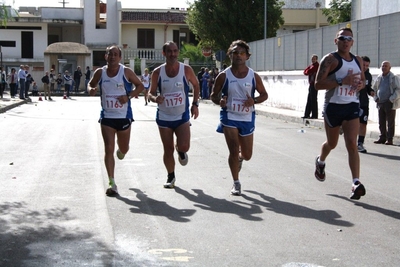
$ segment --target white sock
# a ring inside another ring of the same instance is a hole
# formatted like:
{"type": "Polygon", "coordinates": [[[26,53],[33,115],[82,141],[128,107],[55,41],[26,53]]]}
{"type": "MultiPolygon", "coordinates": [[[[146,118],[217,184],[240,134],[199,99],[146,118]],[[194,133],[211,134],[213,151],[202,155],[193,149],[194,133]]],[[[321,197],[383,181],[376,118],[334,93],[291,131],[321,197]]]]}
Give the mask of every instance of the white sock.
{"type": "Polygon", "coordinates": [[[240,184],[239,178],[238,180],[235,180],[234,183],[236,184],[240,184]]]}
{"type": "Polygon", "coordinates": [[[353,178],[353,184],[354,184],[358,181],[359,183],[359,178],[353,178]]]}
{"type": "Polygon", "coordinates": [[[321,165],[325,165],[325,161],[320,160],[320,157],[318,157],[318,163],[321,165]]]}

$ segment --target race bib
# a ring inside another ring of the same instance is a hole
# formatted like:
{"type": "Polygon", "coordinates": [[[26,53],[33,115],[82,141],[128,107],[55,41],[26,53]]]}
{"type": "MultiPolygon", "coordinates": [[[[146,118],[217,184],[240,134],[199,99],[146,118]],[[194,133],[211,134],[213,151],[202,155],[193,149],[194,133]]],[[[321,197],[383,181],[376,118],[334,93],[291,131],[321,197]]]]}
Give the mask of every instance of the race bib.
{"type": "Polygon", "coordinates": [[[248,98],[234,98],[236,97],[232,98],[232,102],[230,106],[231,106],[231,111],[237,113],[248,113],[251,111],[250,107],[246,107],[244,104],[247,99],[248,98]]]}
{"type": "Polygon", "coordinates": [[[345,85],[346,86],[340,86],[337,91],[337,93],[336,91],[338,97],[353,97],[355,95],[356,91],[354,90],[349,86],[345,85]]]}
{"type": "Polygon", "coordinates": [[[164,98],[165,107],[170,108],[176,107],[184,105],[184,101],[183,94],[182,92],[176,92],[172,93],[165,93],[164,96],[165,100],[164,98]]]}

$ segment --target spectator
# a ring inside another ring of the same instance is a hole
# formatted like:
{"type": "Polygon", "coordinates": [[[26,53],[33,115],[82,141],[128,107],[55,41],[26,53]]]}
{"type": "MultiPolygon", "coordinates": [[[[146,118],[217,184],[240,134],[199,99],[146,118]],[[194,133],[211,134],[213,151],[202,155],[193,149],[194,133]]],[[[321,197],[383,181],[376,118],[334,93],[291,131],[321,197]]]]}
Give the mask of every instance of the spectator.
{"type": "Polygon", "coordinates": [[[395,132],[395,123],[396,109],[400,107],[400,80],[398,76],[391,72],[391,65],[389,61],[383,61],[381,65],[382,74],[378,76],[373,86],[373,88],[376,93],[374,99],[377,104],[378,110],[379,124],[380,136],[378,140],[373,143],[380,144],[393,145],[393,139],[395,132]]]}

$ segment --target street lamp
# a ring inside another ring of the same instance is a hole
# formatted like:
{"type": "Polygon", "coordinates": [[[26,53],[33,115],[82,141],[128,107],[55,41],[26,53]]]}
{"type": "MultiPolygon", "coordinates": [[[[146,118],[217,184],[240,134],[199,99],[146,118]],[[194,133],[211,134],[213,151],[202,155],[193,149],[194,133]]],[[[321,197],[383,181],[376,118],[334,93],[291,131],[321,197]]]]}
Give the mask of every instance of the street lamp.
{"type": "Polygon", "coordinates": [[[320,2],[316,2],[315,4],[316,10],[316,28],[319,28],[320,26],[320,10],[321,4],[320,2]]]}
{"type": "MultiPolygon", "coordinates": [[[[2,72],[4,71],[3,68],[2,53],[2,47],[0,44],[0,66],[2,70],[2,72]]],[[[0,73],[0,78],[1,76],[1,74],[3,73],[0,73]]]]}
{"type": "Polygon", "coordinates": [[[267,0],[264,0],[264,39],[268,38],[267,37],[267,0]]]}

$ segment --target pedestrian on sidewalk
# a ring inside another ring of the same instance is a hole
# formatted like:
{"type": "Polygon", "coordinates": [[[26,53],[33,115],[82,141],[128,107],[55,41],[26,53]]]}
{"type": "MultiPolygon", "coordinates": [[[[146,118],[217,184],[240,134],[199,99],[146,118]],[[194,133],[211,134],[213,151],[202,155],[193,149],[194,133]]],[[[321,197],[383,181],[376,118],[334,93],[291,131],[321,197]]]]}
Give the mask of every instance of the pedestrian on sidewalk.
{"type": "Polygon", "coordinates": [[[82,75],[81,67],[79,66],[77,66],[77,68],[74,72],[73,79],[74,77],[74,88],[75,88],[74,90],[76,96],[79,92],[80,82],[82,75]]]}
{"type": "Polygon", "coordinates": [[[50,87],[49,88],[50,80],[49,73],[50,72],[46,71],[44,76],[43,76],[41,80],[43,84],[44,94],[45,100],[47,100],[47,96],[48,94],[49,100],[52,100],[51,96],[50,87]]]}
{"type": "Polygon", "coordinates": [[[38,87],[35,81],[34,83],[33,81],[32,86],[32,96],[37,96],[39,95],[38,88],[38,87]]]}
{"type": "Polygon", "coordinates": [[[8,83],[10,88],[10,92],[11,98],[15,98],[15,96],[17,93],[17,87],[18,75],[15,68],[11,68],[11,71],[7,77],[7,83],[8,83]]]}
{"type": "Polygon", "coordinates": [[[87,86],[90,80],[91,76],[91,71],[89,66],[86,67],[85,78],[85,91],[87,94],[87,86]]]}
{"type": "Polygon", "coordinates": [[[56,75],[54,73],[54,69],[51,69],[50,72],[49,76],[50,80],[50,92],[54,94],[55,93],[55,89],[56,75]]]}
{"type": "Polygon", "coordinates": [[[25,98],[29,98],[28,93],[29,95],[29,90],[31,85],[34,81],[34,80],[32,76],[29,72],[30,67],[27,65],[25,65],[25,71],[26,75],[25,84],[25,98]]]}
{"type": "Polygon", "coordinates": [[[376,93],[374,99],[377,104],[378,112],[378,116],[380,135],[378,140],[373,143],[380,144],[393,145],[393,139],[395,132],[395,123],[396,109],[400,107],[400,80],[398,76],[391,72],[391,65],[389,61],[383,61],[381,65],[382,74],[378,75],[373,87],[376,93]]]}
{"type": "MultiPolygon", "coordinates": [[[[26,76],[25,67],[24,65],[20,65],[20,70],[19,68],[18,74],[19,90],[20,90],[19,97],[21,99],[25,99],[25,84],[26,76]]],[[[26,97],[28,97],[27,95],[26,97]]]]}
{"type": "Polygon", "coordinates": [[[317,103],[318,92],[315,88],[315,79],[319,66],[318,60],[318,56],[314,54],[311,58],[311,64],[303,71],[304,75],[308,76],[308,80],[309,84],[307,101],[304,114],[303,119],[310,118],[310,114],[312,119],[317,119],[318,117],[318,101],[317,103]]]}
{"type": "Polygon", "coordinates": [[[149,100],[148,101],[148,96],[150,85],[150,76],[148,68],[145,68],[144,72],[145,73],[141,75],[141,82],[143,83],[144,87],[144,96],[145,104],[147,107],[149,100]]]}
{"type": "Polygon", "coordinates": [[[364,86],[365,79],[361,57],[353,55],[350,50],[354,43],[352,28],[340,28],[334,40],[337,50],[324,56],[321,62],[317,75],[315,84],[316,90],[326,90],[323,114],[327,140],[322,145],[320,155],[316,157],[315,164],[316,165],[315,174],[316,179],[321,182],[325,181],[325,161],[330,152],[336,147],[339,139],[340,126],[342,126],[348,157],[349,166],[351,171],[352,181],[351,199],[359,199],[366,194],[366,190],[364,186],[360,181],[360,161],[357,146],[357,139],[359,128],[359,104],[358,93],[364,86]]]}
{"type": "Polygon", "coordinates": [[[367,127],[369,112],[369,96],[374,96],[374,91],[371,87],[372,83],[372,76],[369,71],[370,59],[366,55],[362,57],[363,62],[365,81],[365,87],[359,91],[360,111],[360,123],[358,139],[358,151],[362,153],[368,153],[364,146],[364,143],[367,127]]]}
{"type": "Polygon", "coordinates": [[[61,73],[58,73],[58,75],[56,79],[57,86],[57,90],[56,93],[61,93],[61,88],[63,81],[62,76],[61,78],[61,73]]]}
{"type": "Polygon", "coordinates": [[[0,66],[0,95],[1,99],[3,98],[3,94],[6,87],[6,75],[5,71],[4,71],[2,66],[0,66]]]}
{"type": "Polygon", "coordinates": [[[253,142],[255,126],[255,110],[254,105],[261,103],[268,99],[268,95],[262,81],[259,75],[246,65],[246,61],[251,57],[248,44],[242,40],[237,40],[232,42],[228,49],[227,54],[232,62],[231,66],[220,72],[216,79],[211,95],[211,100],[221,107],[220,112],[220,122],[217,128],[217,132],[224,134],[229,153],[228,162],[233,180],[233,185],[230,193],[237,196],[241,195],[241,184],[239,178],[239,174],[243,160],[247,161],[251,159],[253,151],[253,142]],[[255,91],[260,95],[255,97],[255,91]]]}
{"type": "Polygon", "coordinates": [[[101,126],[101,130],[103,138],[105,151],[104,161],[108,176],[109,183],[109,187],[106,191],[107,196],[118,194],[118,190],[115,181],[114,173],[115,165],[114,153],[115,149],[115,137],[117,137],[117,142],[118,148],[116,152],[116,157],[122,161],[129,149],[129,145],[131,129],[131,125],[133,117],[130,99],[140,94],[143,89],[143,85],[136,75],[133,70],[120,64],[122,53],[120,48],[116,45],[107,47],[105,57],[108,64],[100,68],[96,69],[88,85],[88,91],[91,96],[95,96],[99,87],[100,88],[101,110],[99,122],[101,126]]]}
{"type": "Polygon", "coordinates": [[[175,168],[174,151],[177,151],[179,163],[183,166],[187,165],[188,161],[188,157],[187,153],[190,147],[190,117],[197,118],[199,114],[198,103],[200,89],[197,77],[191,67],[178,61],[179,51],[177,44],[169,40],[163,45],[162,54],[166,58],[166,62],[152,71],[149,98],[150,101],[157,103],[156,123],[157,123],[164,151],[163,158],[164,164],[167,171],[167,180],[163,188],[174,188],[176,179],[175,176],[175,168]],[[193,90],[193,95],[192,104],[189,103],[189,93],[191,83],[193,90]],[[177,138],[174,142],[174,134],[177,138]]]}
{"type": "Polygon", "coordinates": [[[66,93],[68,99],[69,97],[70,99],[70,93],[73,79],[71,77],[68,70],[65,70],[64,77],[63,75],[64,83],[64,93],[66,93]]]}

